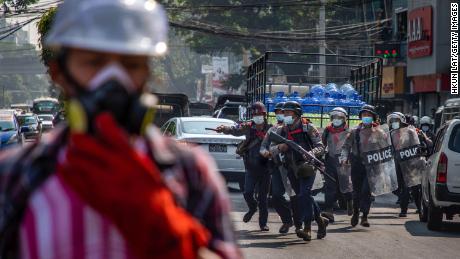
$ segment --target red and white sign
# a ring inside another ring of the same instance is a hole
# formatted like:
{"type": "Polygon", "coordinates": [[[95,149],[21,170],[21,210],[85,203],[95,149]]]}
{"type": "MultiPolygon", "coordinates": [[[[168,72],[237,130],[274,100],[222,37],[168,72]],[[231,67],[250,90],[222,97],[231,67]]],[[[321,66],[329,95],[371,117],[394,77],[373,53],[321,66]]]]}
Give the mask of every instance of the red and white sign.
{"type": "Polygon", "coordinates": [[[432,55],[433,37],[432,14],[432,6],[427,6],[425,7],[418,8],[409,12],[408,19],[408,56],[411,58],[416,58],[428,56],[432,55]]]}

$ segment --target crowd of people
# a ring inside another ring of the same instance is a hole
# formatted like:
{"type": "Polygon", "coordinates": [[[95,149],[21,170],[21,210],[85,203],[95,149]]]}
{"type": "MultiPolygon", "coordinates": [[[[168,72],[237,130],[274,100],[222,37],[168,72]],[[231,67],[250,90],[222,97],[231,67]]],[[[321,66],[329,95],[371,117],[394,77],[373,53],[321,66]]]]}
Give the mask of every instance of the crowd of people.
{"type": "Polygon", "coordinates": [[[272,204],[282,223],[278,233],[288,233],[290,228],[294,225],[297,236],[306,241],[312,240],[311,225],[313,220],[318,224],[317,239],[325,238],[327,225],[334,222],[334,212],[338,199],[342,199],[350,219],[351,226],[355,227],[359,223],[364,227],[370,227],[368,216],[373,202],[376,196],[392,192],[397,195],[401,210],[399,216],[407,217],[409,201],[413,200],[419,209],[420,202],[421,169],[426,165],[425,157],[429,154],[432,144],[431,121],[429,117],[423,117],[420,122],[421,129],[415,127],[415,121],[412,116],[406,116],[399,112],[388,114],[384,125],[372,105],[364,105],[359,112],[360,124],[354,128],[349,128],[347,124],[348,113],[344,108],[336,107],[330,113],[330,122],[321,135],[316,127],[307,119],[302,117],[302,106],[294,101],[278,103],[274,109],[277,123],[271,126],[267,121],[267,114],[264,104],[257,101],[251,106],[252,120],[235,126],[223,126],[216,129],[224,134],[245,135],[246,139],[238,148],[243,156],[247,171],[245,180],[244,197],[250,210],[243,217],[244,223],[249,221],[259,208],[259,226],[262,231],[269,231],[267,224],[267,198],[271,187],[272,204]],[[270,140],[270,132],[275,132],[285,138],[294,142],[317,158],[324,159],[324,182],[325,204],[323,212],[312,197],[317,168],[310,158],[297,152],[284,143],[278,143],[270,140]],[[289,201],[284,197],[289,196],[289,201]]]}

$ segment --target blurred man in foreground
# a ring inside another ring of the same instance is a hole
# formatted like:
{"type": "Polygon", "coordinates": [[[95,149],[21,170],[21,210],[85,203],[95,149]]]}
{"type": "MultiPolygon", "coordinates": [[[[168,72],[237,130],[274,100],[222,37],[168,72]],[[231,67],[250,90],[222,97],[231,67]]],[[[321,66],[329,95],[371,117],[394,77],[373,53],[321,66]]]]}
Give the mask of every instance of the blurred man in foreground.
{"type": "Polygon", "coordinates": [[[54,49],[57,58],[49,64],[52,80],[62,87],[68,101],[67,117],[69,125],[58,128],[46,139],[25,149],[2,153],[0,157],[0,196],[0,258],[116,258],[239,258],[229,215],[230,207],[225,187],[211,159],[199,149],[188,151],[180,147],[172,140],[163,138],[157,129],[152,126],[154,97],[143,92],[150,75],[149,57],[163,55],[167,49],[167,20],[163,9],[153,1],[135,0],[66,0],[59,8],[45,45],[54,49]]]}

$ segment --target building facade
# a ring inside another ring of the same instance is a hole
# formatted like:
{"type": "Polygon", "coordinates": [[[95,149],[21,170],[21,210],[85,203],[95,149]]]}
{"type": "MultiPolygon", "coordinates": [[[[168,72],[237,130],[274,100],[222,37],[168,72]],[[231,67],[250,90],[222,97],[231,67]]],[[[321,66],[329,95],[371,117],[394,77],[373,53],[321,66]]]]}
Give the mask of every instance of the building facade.
{"type": "Polygon", "coordinates": [[[450,26],[450,4],[458,1],[452,0],[408,0],[407,33],[408,48],[407,59],[407,75],[410,81],[410,93],[416,97],[414,112],[420,116],[428,115],[431,116],[437,107],[442,106],[446,99],[454,97],[450,95],[450,26]]]}

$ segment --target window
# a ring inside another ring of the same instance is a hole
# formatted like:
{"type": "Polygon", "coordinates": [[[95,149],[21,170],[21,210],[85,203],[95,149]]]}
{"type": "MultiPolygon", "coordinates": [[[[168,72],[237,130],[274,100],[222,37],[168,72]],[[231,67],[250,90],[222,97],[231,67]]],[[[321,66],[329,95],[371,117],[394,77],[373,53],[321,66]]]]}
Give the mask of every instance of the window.
{"type": "Polygon", "coordinates": [[[36,117],[32,116],[22,116],[18,117],[19,124],[22,126],[27,125],[25,126],[37,124],[38,123],[36,119],[36,117]]]}
{"type": "Polygon", "coordinates": [[[165,134],[169,124],[169,122],[167,122],[160,128],[162,129],[160,129],[163,134],[165,134]]]}
{"type": "Polygon", "coordinates": [[[442,145],[442,141],[443,142],[447,127],[443,127],[438,133],[437,137],[436,137],[434,153],[436,153],[440,151],[442,145]]]}
{"type": "Polygon", "coordinates": [[[449,149],[455,152],[460,153],[460,124],[454,127],[450,136],[449,143],[448,148],[449,146],[449,149]]]}
{"type": "Polygon", "coordinates": [[[0,130],[5,131],[9,130],[13,130],[16,129],[15,125],[13,120],[3,120],[1,121],[0,122],[0,130]]]}
{"type": "Polygon", "coordinates": [[[167,133],[164,135],[171,136],[176,136],[176,123],[175,121],[171,121],[169,124],[165,133],[167,133]]]}
{"type": "Polygon", "coordinates": [[[229,120],[238,121],[239,119],[239,108],[237,107],[224,107],[223,109],[222,107],[220,114],[219,112],[218,118],[229,119],[229,120]]]}

